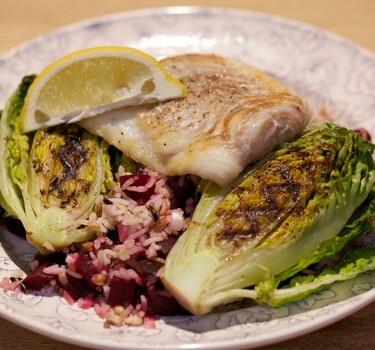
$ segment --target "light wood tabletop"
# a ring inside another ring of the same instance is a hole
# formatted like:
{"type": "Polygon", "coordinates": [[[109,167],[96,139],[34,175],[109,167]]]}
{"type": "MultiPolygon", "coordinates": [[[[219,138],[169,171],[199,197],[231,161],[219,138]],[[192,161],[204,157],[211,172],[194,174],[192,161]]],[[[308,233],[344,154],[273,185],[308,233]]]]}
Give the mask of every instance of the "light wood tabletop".
{"type": "MultiPolygon", "coordinates": [[[[375,53],[375,1],[371,0],[278,0],[207,0],[185,1],[151,0],[126,1],[122,0],[15,0],[0,0],[0,55],[23,42],[67,24],[86,19],[106,14],[143,8],[183,5],[226,7],[236,8],[267,13],[305,22],[340,35],[370,50],[375,53]]],[[[375,335],[372,322],[375,318],[375,302],[352,315],[334,324],[310,334],[264,348],[268,350],[274,349],[283,350],[303,349],[308,350],[326,349],[333,350],[352,349],[375,349],[375,335]]],[[[83,350],[84,348],[63,343],[31,332],[0,318],[0,349],[8,350],[15,347],[28,350],[83,350]]]]}

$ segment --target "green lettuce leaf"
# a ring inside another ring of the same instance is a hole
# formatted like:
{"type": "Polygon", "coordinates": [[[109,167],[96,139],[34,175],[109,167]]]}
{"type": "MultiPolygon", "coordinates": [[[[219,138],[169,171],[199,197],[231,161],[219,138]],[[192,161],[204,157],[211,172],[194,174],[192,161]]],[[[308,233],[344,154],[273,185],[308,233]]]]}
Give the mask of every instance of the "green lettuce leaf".
{"type": "MultiPolygon", "coordinates": [[[[351,279],[356,278],[359,274],[375,270],[375,248],[365,247],[359,247],[345,252],[338,262],[325,268],[318,275],[299,275],[292,278],[288,284],[273,291],[272,296],[265,302],[273,307],[278,307],[284,304],[300,300],[310,294],[315,293],[328,288],[334,283],[351,279]]],[[[258,296],[263,292],[260,288],[258,291],[258,296]]]]}

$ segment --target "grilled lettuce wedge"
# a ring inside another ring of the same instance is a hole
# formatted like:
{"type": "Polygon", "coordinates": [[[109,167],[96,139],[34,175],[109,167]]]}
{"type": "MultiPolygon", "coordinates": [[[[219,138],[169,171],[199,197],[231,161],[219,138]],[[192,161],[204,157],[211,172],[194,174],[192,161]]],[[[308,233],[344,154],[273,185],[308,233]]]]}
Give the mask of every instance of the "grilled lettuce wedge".
{"type": "MultiPolygon", "coordinates": [[[[260,303],[267,302],[274,305],[278,305],[327,285],[329,281],[321,279],[309,288],[297,290],[293,283],[280,294],[280,283],[289,279],[312,264],[327,258],[339,251],[350,241],[373,227],[372,191],[375,174],[372,156],[374,145],[361,139],[357,133],[329,123],[311,125],[302,135],[269,154],[265,158],[246,169],[240,177],[228,186],[222,189],[211,182],[207,183],[188,228],[179,239],[167,257],[162,278],[164,285],[185,308],[194,314],[204,314],[221,304],[244,298],[251,298],[260,303]]],[[[338,272],[329,282],[343,278],[338,272]]]]}
{"type": "Polygon", "coordinates": [[[95,233],[80,224],[80,219],[87,218],[93,209],[97,196],[111,187],[114,183],[111,170],[107,144],[96,137],[74,125],[68,125],[39,131],[29,134],[22,134],[19,127],[19,117],[27,91],[35,76],[26,76],[18,88],[8,101],[1,116],[0,129],[0,204],[8,214],[17,217],[22,223],[26,231],[28,241],[36,247],[41,253],[46,254],[60,250],[74,242],[86,241],[94,237],[95,233]]]}

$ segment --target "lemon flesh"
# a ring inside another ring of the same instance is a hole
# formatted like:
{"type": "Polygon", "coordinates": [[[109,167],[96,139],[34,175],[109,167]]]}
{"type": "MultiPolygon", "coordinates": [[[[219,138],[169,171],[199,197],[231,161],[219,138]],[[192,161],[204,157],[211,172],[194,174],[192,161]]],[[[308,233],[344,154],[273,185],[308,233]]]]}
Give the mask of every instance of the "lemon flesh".
{"type": "Polygon", "coordinates": [[[181,82],[169,75],[157,60],[141,51],[125,47],[98,47],[74,52],[52,63],[41,72],[30,87],[25,100],[25,104],[21,114],[20,125],[23,132],[28,132],[43,128],[68,122],[72,123],[120,107],[133,106],[160,101],[164,101],[185,96],[186,88],[181,82]]]}

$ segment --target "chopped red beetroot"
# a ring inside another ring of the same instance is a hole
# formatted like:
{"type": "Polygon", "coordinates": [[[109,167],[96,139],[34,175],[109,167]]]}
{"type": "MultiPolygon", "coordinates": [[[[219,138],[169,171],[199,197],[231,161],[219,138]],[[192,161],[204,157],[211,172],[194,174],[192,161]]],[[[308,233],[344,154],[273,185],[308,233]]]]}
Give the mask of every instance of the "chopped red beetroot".
{"type": "Polygon", "coordinates": [[[107,299],[107,303],[112,306],[125,306],[130,304],[134,306],[135,300],[135,296],[136,284],[134,280],[127,280],[119,278],[114,276],[111,281],[110,289],[109,294],[107,299]]]}
{"type": "Polygon", "coordinates": [[[49,255],[36,254],[34,258],[38,263],[39,266],[44,265],[51,266],[52,264],[56,264],[60,266],[64,265],[66,256],[63,252],[57,252],[59,253],[47,254],[49,255]]]}
{"type": "Polygon", "coordinates": [[[162,258],[166,258],[167,255],[177,241],[177,237],[175,236],[169,236],[167,240],[159,242],[158,241],[158,245],[162,248],[158,251],[158,255],[162,257],[162,258]]]}
{"type": "Polygon", "coordinates": [[[90,293],[91,293],[91,289],[83,278],[78,278],[74,277],[68,273],[66,274],[67,279],[67,283],[68,284],[64,285],[64,288],[74,300],[77,300],[86,296],[90,293]]]}
{"type": "Polygon", "coordinates": [[[130,179],[134,179],[134,182],[124,191],[126,195],[136,201],[140,205],[145,204],[155,192],[155,181],[151,186],[145,190],[145,186],[149,183],[151,179],[150,175],[139,173],[128,175],[123,175],[119,178],[121,186],[130,179]]]}
{"type": "Polygon", "coordinates": [[[191,178],[189,177],[185,177],[183,182],[179,181],[176,182],[170,179],[169,183],[168,183],[173,190],[173,194],[171,198],[171,209],[180,208],[184,209],[185,211],[187,200],[193,197],[195,192],[195,186],[191,178]]]}
{"type": "Polygon", "coordinates": [[[91,289],[95,289],[95,285],[92,281],[92,279],[93,275],[98,273],[97,269],[90,258],[86,255],[79,255],[75,263],[76,269],[77,272],[82,275],[82,276],[84,280],[91,289]]]}
{"type": "Polygon", "coordinates": [[[131,254],[131,258],[132,260],[136,260],[137,261],[146,259],[146,249],[142,249],[144,250],[138,250],[134,253],[131,254]]]}
{"type": "Polygon", "coordinates": [[[117,229],[113,230],[108,231],[107,236],[113,243],[115,245],[122,243],[119,238],[119,234],[117,229]]]}
{"type": "Polygon", "coordinates": [[[360,135],[362,139],[369,141],[371,141],[371,136],[367,130],[363,128],[361,128],[354,130],[360,135]]]}
{"type": "Polygon", "coordinates": [[[134,269],[142,278],[147,286],[156,283],[159,279],[156,274],[157,274],[158,270],[164,265],[158,262],[147,260],[148,259],[136,260],[131,258],[125,261],[127,266],[134,269]]]}
{"type": "Polygon", "coordinates": [[[171,296],[166,294],[165,291],[161,291],[157,289],[147,290],[146,297],[147,301],[148,313],[152,315],[158,315],[162,316],[175,315],[176,311],[178,305],[176,300],[171,296]]]}
{"type": "Polygon", "coordinates": [[[22,282],[23,286],[27,289],[30,290],[39,291],[55,278],[55,276],[50,274],[43,273],[43,269],[51,265],[52,264],[44,264],[39,266],[30,273],[22,282]]]}

